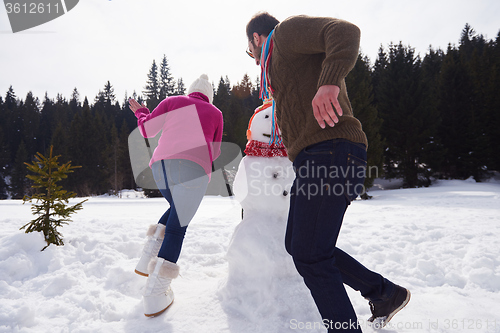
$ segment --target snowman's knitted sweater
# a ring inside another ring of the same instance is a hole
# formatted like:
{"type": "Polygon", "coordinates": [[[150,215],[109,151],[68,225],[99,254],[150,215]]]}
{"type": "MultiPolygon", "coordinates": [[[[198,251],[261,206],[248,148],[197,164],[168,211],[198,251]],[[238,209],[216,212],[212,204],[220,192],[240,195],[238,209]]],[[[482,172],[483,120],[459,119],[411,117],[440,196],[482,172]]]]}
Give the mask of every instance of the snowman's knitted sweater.
{"type": "Polygon", "coordinates": [[[360,122],[354,116],[348,96],[344,79],[353,67],[358,57],[360,32],[358,27],[348,22],[336,19],[301,16],[295,16],[285,20],[276,26],[273,37],[274,47],[271,60],[270,77],[270,83],[274,91],[273,95],[276,105],[276,115],[278,124],[282,134],[283,142],[287,149],[289,158],[292,162],[302,149],[312,144],[331,139],[340,138],[367,145],[367,139],[360,122]],[[312,102],[318,88],[323,85],[336,85],[341,88],[338,99],[344,114],[335,126],[321,129],[313,115],[312,102]]]}

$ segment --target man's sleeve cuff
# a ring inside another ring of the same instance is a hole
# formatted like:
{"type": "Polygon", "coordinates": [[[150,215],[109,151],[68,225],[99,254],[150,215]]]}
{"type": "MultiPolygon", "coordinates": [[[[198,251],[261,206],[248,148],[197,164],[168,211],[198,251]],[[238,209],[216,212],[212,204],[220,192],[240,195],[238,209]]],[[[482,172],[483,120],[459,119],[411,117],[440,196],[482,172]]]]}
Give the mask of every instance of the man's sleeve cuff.
{"type": "Polygon", "coordinates": [[[324,85],[335,85],[341,88],[341,83],[347,74],[345,68],[337,64],[323,64],[322,69],[318,83],[318,88],[324,85]]]}

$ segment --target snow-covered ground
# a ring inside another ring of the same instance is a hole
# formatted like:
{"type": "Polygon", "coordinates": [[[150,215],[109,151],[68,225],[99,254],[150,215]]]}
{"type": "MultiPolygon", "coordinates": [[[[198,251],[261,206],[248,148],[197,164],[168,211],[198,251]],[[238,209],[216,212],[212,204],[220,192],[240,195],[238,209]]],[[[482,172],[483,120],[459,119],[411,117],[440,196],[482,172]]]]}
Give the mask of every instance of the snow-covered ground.
{"type": "MultiPolygon", "coordinates": [[[[245,313],[234,311],[221,295],[228,275],[228,265],[225,257],[234,229],[241,219],[241,207],[235,199],[207,196],[189,227],[180,259],[181,276],[172,283],[176,298],[171,307],[158,318],[145,318],[140,298],[146,279],[134,273],[149,224],[156,223],[168,205],[162,198],[146,199],[133,192],[126,192],[121,199],[112,197],[91,198],[73,218],[74,222],[60,229],[66,245],[58,247],[52,245],[40,253],[44,243],[41,234],[26,234],[18,229],[33,218],[28,204],[13,200],[0,201],[0,332],[229,332],[234,333],[259,332],[325,332],[317,328],[320,318],[305,287],[293,281],[280,280],[281,287],[295,288],[295,301],[275,304],[277,310],[255,316],[250,309],[245,313]]],[[[412,291],[412,301],[380,332],[500,332],[500,184],[462,181],[441,181],[429,188],[372,191],[373,199],[366,201],[357,200],[348,208],[338,245],[370,268],[412,291]]],[[[347,289],[362,325],[370,315],[368,304],[358,293],[347,289]]],[[[375,332],[372,328],[363,326],[364,332],[375,332]]]]}

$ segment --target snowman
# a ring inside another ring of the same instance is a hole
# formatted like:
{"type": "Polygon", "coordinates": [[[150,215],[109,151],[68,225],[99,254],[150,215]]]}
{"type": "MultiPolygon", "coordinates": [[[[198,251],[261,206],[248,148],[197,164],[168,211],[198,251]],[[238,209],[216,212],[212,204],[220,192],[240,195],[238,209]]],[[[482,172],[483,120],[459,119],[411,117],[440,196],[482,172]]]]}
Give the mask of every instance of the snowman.
{"type": "Polygon", "coordinates": [[[271,216],[280,217],[281,222],[287,219],[289,204],[289,194],[295,175],[292,164],[287,157],[286,149],[280,141],[279,133],[273,125],[272,101],[267,100],[263,105],[256,109],[250,120],[247,135],[248,142],[245,151],[246,155],[239,164],[238,172],[235,177],[233,190],[235,197],[240,203],[244,212],[250,214],[250,220],[253,214],[263,212],[271,216]],[[272,139],[277,143],[269,143],[272,139]]]}
{"type": "Polygon", "coordinates": [[[284,243],[290,198],[290,191],[295,175],[292,164],[280,139],[278,129],[274,127],[272,101],[267,100],[261,107],[257,108],[249,123],[247,134],[248,142],[245,150],[246,156],[241,160],[234,182],[233,188],[235,197],[240,203],[243,209],[242,221],[236,227],[228,248],[226,256],[229,268],[227,281],[219,291],[222,303],[226,310],[238,313],[241,317],[254,322],[259,322],[263,316],[287,317],[297,311],[304,311],[304,307],[314,309],[309,294],[296,270],[291,257],[286,251],[284,243]],[[300,309],[292,309],[298,305],[300,309]]]}

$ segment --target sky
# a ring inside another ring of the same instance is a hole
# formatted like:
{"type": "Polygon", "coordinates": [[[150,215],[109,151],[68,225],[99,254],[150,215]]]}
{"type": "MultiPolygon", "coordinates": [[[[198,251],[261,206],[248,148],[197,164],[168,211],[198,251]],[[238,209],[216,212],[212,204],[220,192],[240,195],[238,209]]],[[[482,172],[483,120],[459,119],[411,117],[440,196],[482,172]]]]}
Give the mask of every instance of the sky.
{"type": "Polygon", "coordinates": [[[381,46],[386,48],[392,42],[411,46],[423,57],[431,46],[445,50],[449,43],[457,45],[464,25],[468,22],[475,31],[489,39],[495,39],[500,29],[500,0],[477,0],[473,2],[461,0],[423,0],[419,1],[389,0],[382,1],[358,0],[341,1],[333,0],[240,1],[218,0],[207,1],[133,0],[81,0],[73,9],[55,20],[22,32],[12,33],[5,7],[0,6],[0,96],[4,97],[11,84],[18,98],[24,99],[29,90],[42,101],[46,92],[50,98],[55,98],[58,93],[69,99],[74,88],[78,89],[82,100],[86,95],[91,103],[108,80],[113,85],[117,100],[121,103],[134,92],[142,94],[153,59],[158,63],[166,56],[174,79],[182,78],[187,87],[201,74],[205,72],[216,87],[221,77],[228,77],[232,85],[237,84],[247,73],[255,82],[260,70],[246,54],[247,41],[245,30],[248,20],[258,11],[267,11],[281,21],[292,15],[328,16],[350,21],[361,29],[361,50],[373,63],[381,46]]]}

